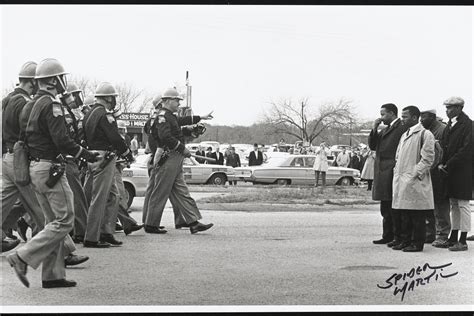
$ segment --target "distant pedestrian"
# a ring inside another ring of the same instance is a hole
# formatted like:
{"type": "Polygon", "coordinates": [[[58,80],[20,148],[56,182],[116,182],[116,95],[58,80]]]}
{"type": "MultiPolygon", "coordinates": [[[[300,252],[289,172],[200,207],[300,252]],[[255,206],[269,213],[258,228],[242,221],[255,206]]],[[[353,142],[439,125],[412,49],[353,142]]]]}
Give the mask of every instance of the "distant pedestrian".
{"type": "Polygon", "coordinates": [[[218,147],[217,145],[216,150],[214,153],[212,153],[210,158],[212,158],[216,160],[217,161],[212,164],[223,165],[224,165],[224,156],[220,151],[219,145],[218,147]]]}
{"type": "MultiPolygon", "coordinates": [[[[203,156],[204,157],[206,156],[206,152],[202,149],[202,145],[201,147],[199,144],[198,149],[195,154],[199,156],[203,156]]],[[[202,163],[200,164],[205,163],[205,160],[201,158],[196,158],[197,162],[202,163]]]]}
{"type": "Polygon", "coordinates": [[[361,174],[361,178],[362,180],[366,180],[368,184],[368,186],[367,190],[370,191],[372,190],[372,185],[374,177],[374,171],[375,155],[376,155],[375,151],[369,150],[366,157],[364,166],[361,174]]]}
{"type": "MultiPolygon", "coordinates": [[[[207,150],[207,151],[205,155],[208,158],[213,158],[212,151],[212,147],[208,147],[207,150]]],[[[204,163],[208,164],[212,164],[212,162],[207,161],[204,163]]]]}
{"type": "Polygon", "coordinates": [[[399,112],[395,104],[388,103],[381,106],[380,115],[382,116],[374,121],[373,127],[368,140],[369,148],[376,151],[374,170],[374,183],[372,193],[373,200],[381,201],[380,205],[380,209],[383,220],[383,230],[382,239],[372,241],[375,244],[388,244],[393,247],[392,241],[400,239],[400,226],[394,227],[392,217],[400,218],[400,212],[392,210],[392,191],[393,169],[395,165],[395,154],[400,139],[402,135],[409,128],[401,124],[400,120],[397,116],[399,112]],[[383,122],[386,127],[382,130],[378,132],[378,127],[383,122]]]}
{"type": "Polygon", "coordinates": [[[263,155],[261,151],[259,150],[258,146],[259,145],[255,143],[254,146],[254,151],[251,151],[249,155],[249,166],[257,166],[262,165],[263,161],[263,155]]]}
{"type": "Polygon", "coordinates": [[[350,163],[351,159],[349,153],[347,153],[345,148],[343,148],[342,151],[337,157],[336,161],[338,166],[341,167],[348,167],[350,163]]]}
{"type": "Polygon", "coordinates": [[[451,97],[445,101],[446,111],[449,121],[447,126],[443,133],[441,144],[443,148],[443,157],[442,162],[439,166],[439,170],[445,175],[451,210],[451,233],[445,246],[452,251],[466,251],[468,248],[466,241],[467,234],[471,228],[471,213],[469,201],[472,197],[472,172],[473,164],[472,160],[473,156],[472,149],[473,145],[472,134],[472,121],[462,110],[464,106],[464,99],[457,97],[451,97]],[[458,242],[458,230],[462,231],[458,242]]]}
{"type": "Polygon", "coordinates": [[[392,249],[407,252],[418,252],[423,250],[425,241],[426,231],[426,214],[434,209],[434,202],[430,171],[431,166],[434,160],[435,152],[434,153],[435,140],[433,134],[418,123],[420,112],[416,106],[408,106],[403,109],[402,114],[403,125],[410,127],[401,137],[396,153],[396,164],[394,169],[393,188],[393,195],[392,208],[401,212],[401,238],[393,245],[392,249]]]}
{"type": "Polygon", "coordinates": [[[134,135],[133,139],[131,140],[130,149],[132,152],[134,156],[138,155],[138,150],[139,146],[138,142],[137,135],[134,135]]]}
{"type": "Polygon", "coordinates": [[[322,186],[325,187],[326,185],[326,174],[329,168],[328,163],[327,157],[329,153],[328,152],[327,148],[324,142],[322,142],[319,148],[315,152],[316,157],[313,165],[313,169],[315,172],[315,187],[318,187],[318,184],[320,175],[321,175],[322,181],[322,186]]]}
{"type": "MultiPolygon", "coordinates": [[[[229,166],[236,168],[241,166],[240,158],[238,154],[236,152],[235,154],[235,149],[234,147],[230,147],[228,156],[227,157],[226,161],[226,165],[229,166]]],[[[232,184],[236,185],[237,183],[237,181],[229,181],[229,184],[232,185],[232,184]]]]}

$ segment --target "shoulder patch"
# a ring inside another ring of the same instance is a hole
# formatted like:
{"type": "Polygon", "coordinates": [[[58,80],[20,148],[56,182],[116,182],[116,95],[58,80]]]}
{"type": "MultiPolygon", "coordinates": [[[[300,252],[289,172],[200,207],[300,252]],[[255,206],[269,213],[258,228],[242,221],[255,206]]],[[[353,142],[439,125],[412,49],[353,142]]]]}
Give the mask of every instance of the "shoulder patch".
{"type": "Polygon", "coordinates": [[[114,121],[115,123],[115,117],[114,119],[113,114],[107,113],[106,115],[108,122],[112,124],[114,121]]]}
{"type": "Polygon", "coordinates": [[[53,115],[54,117],[63,116],[63,112],[62,105],[59,103],[53,102],[52,105],[52,109],[53,115]]]}

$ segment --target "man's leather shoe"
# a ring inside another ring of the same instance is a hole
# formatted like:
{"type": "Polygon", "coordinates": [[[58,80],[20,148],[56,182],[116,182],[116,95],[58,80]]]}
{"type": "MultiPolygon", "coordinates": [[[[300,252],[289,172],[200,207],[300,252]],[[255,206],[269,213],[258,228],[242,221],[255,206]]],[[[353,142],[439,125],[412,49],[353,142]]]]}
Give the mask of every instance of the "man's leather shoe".
{"type": "Polygon", "coordinates": [[[158,227],[147,225],[145,225],[145,231],[146,233],[159,234],[163,234],[167,233],[167,231],[158,227]]]}
{"type": "Polygon", "coordinates": [[[73,254],[69,254],[65,259],[65,265],[67,266],[71,266],[78,265],[88,260],[89,260],[89,258],[88,256],[84,256],[73,254]]]}
{"type": "Polygon", "coordinates": [[[124,231],[125,235],[128,235],[143,228],[145,226],[142,224],[140,225],[133,225],[129,227],[131,228],[125,229],[124,227],[124,231]]]}
{"type": "Polygon", "coordinates": [[[29,282],[26,276],[27,270],[27,264],[22,261],[16,252],[15,253],[8,255],[6,258],[11,267],[13,267],[15,272],[17,276],[23,284],[27,287],[29,287],[29,282]]]}
{"type": "Polygon", "coordinates": [[[93,248],[107,248],[111,246],[112,245],[107,242],[98,241],[100,242],[93,241],[90,241],[84,240],[83,245],[84,247],[93,248]]]}
{"type": "Polygon", "coordinates": [[[185,223],[183,224],[177,224],[175,225],[175,229],[188,228],[190,227],[190,225],[185,223]]]}
{"type": "Polygon", "coordinates": [[[27,238],[26,234],[29,227],[29,225],[28,225],[23,217],[20,217],[17,222],[17,231],[21,239],[25,242],[27,242],[27,238]]]}
{"type": "Polygon", "coordinates": [[[401,243],[397,245],[392,247],[393,250],[401,250],[409,246],[410,246],[410,244],[406,242],[401,242],[401,243]]]}
{"type": "Polygon", "coordinates": [[[432,246],[439,248],[448,248],[456,244],[456,242],[448,240],[446,240],[442,241],[442,240],[437,241],[435,240],[432,244],[432,246]]]}
{"type": "Polygon", "coordinates": [[[112,234],[101,234],[100,239],[101,242],[105,242],[110,244],[112,246],[120,246],[124,243],[121,241],[116,240],[112,234]]]}
{"type": "Polygon", "coordinates": [[[201,232],[207,230],[213,226],[213,223],[205,224],[203,224],[199,222],[195,225],[190,227],[191,234],[196,234],[194,233],[201,232]]]}
{"type": "Polygon", "coordinates": [[[423,247],[419,247],[413,244],[410,245],[402,249],[403,252],[419,252],[423,251],[423,247]]]}
{"type": "Polygon", "coordinates": [[[387,244],[388,247],[393,247],[399,245],[401,242],[402,241],[394,240],[388,243],[387,244]]]}
{"type": "Polygon", "coordinates": [[[387,239],[381,238],[383,239],[375,240],[372,242],[375,244],[386,244],[392,241],[387,239]]]}
{"type": "Polygon", "coordinates": [[[56,280],[42,281],[42,287],[45,288],[50,288],[69,287],[75,287],[77,284],[78,283],[72,280],[60,279],[61,280],[56,280]]]}
{"type": "Polygon", "coordinates": [[[465,239],[469,241],[474,241],[474,235],[472,235],[468,237],[465,239]]]}
{"type": "Polygon", "coordinates": [[[15,248],[16,247],[20,244],[20,240],[16,239],[18,240],[6,241],[8,240],[2,240],[2,253],[5,252],[9,251],[15,248]]]}
{"type": "Polygon", "coordinates": [[[426,238],[424,243],[430,243],[430,244],[434,242],[436,239],[433,237],[429,238],[426,238]]]}
{"type": "Polygon", "coordinates": [[[123,228],[121,224],[117,223],[116,222],[115,231],[123,231],[123,228]]]}
{"type": "Polygon", "coordinates": [[[84,236],[76,235],[75,234],[72,238],[73,242],[77,244],[85,242],[84,241],[84,236]]]}
{"type": "Polygon", "coordinates": [[[457,242],[457,243],[448,248],[451,251],[467,251],[468,249],[468,248],[467,244],[463,244],[459,242],[457,242]]]}

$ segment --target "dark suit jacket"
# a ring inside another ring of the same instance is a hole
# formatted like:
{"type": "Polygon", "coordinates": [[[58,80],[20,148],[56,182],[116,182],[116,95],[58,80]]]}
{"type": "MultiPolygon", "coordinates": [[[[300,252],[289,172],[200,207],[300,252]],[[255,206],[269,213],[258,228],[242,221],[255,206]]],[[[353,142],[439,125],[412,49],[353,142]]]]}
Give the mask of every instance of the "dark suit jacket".
{"type": "MultiPolygon", "coordinates": [[[[197,150],[195,154],[199,156],[201,156],[205,157],[206,155],[205,151],[202,150],[202,151],[197,150]]],[[[205,160],[198,158],[196,158],[196,161],[200,163],[204,163],[205,161],[205,160]]]]}
{"type": "Polygon", "coordinates": [[[368,142],[370,149],[376,151],[376,157],[374,165],[374,179],[372,193],[373,200],[388,201],[392,201],[392,192],[393,170],[395,163],[395,155],[401,137],[408,129],[408,125],[402,125],[401,120],[399,120],[380,132],[371,131],[368,142]]]}
{"type": "Polygon", "coordinates": [[[441,144],[443,148],[443,156],[442,163],[447,165],[447,169],[448,173],[446,181],[448,192],[448,197],[465,200],[470,200],[472,197],[472,150],[473,145],[472,136],[472,120],[463,112],[458,116],[455,126],[444,128],[441,144]]]}
{"type": "Polygon", "coordinates": [[[220,153],[214,152],[211,154],[211,158],[215,159],[216,161],[217,159],[217,163],[213,163],[213,164],[224,165],[224,157],[223,153],[219,152],[220,153]]]}
{"type": "Polygon", "coordinates": [[[249,155],[249,166],[254,166],[261,165],[263,162],[263,155],[261,151],[258,151],[258,157],[256,157],[255,152],[256,151],[251,151],[249,155]]]}

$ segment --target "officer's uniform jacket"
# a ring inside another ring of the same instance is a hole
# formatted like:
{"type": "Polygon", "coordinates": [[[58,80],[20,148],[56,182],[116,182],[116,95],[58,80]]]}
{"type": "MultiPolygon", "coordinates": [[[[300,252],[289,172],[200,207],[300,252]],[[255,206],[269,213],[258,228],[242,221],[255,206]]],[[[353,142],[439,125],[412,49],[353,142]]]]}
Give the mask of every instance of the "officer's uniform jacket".
{"type": "Polygon", "coordinates": [[[200,116],[192,116],[178,117],[169,110],[165,108],[159,110],[157,116],[152,125],[152,133],[157,141],[158,146],[168,149],[178,151],[176,152],[182,153],[185,148],[185,142],[184,138],[186,132],[187,133],[191,131],[182,130],[181,126],[193,124],[197,123],[201,120],[200,116]]]}
{"type": "Polygon", "coordinates": [[[31,99],[27,92],[20,88],[16,88],[6,97],[2,101],[2,111],[3,115],[2,120],[3,131],[2,136],[2,151],[6,152],[8,149],[11,153],[15,142],[19,140],[20,130],[20,125],[19,118],[22,111],[27,102],[31,101],[31,99]]]}
{"type": "Polygon", "coordinates": [[[116,121],[112,113],[108,113],[103,105],[97,103],[92,106],[90,111],[85,116],[83,122],[83,126],[88,147],[92,150],[99,150],[116,151],[120,155],[126,155],[130,152],[124,140],[119,134],[116,121]]]}
{"type": "Polygon", "coordinates": [[[26,104],[20,116],[21,136],[26,132],[26,139],[30,155],[34,158],[54,160],[60,153],[66,155],[68,154],[78,158],[82,152],[83,148],[74,141],[69,135],[64,118],[64,112],[61,104],[53,95],[46,91],[40,90],[33,100],[26,104]]]}

